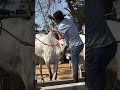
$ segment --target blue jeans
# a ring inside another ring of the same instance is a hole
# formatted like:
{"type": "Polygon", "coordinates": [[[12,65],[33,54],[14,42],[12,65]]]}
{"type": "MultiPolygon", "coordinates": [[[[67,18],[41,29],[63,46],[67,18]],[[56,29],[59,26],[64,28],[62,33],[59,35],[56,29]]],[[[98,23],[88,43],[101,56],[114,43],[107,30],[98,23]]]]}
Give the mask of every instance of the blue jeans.
{"type": "Polygon", "coordinates": [[[116,42],[114,42],[111,44],[103,47],[97,48],[86,48],[86,58],[85,62],[86,66],[86,83],[89,89],[87,90],[105,90],[105,69],[106,67],[115,55],[117,50],[117,46],[116,42]]]}
{"type": "Polygon", "coordinates": [[[84,47],[83,43],[82,45],[72,47],[71,50],[71,56],[72,66],[76,68],[78,67],[79,63],[80,59],[79,61],[79,55],[80,53],[83,49],[83,45],[84,47]]]}

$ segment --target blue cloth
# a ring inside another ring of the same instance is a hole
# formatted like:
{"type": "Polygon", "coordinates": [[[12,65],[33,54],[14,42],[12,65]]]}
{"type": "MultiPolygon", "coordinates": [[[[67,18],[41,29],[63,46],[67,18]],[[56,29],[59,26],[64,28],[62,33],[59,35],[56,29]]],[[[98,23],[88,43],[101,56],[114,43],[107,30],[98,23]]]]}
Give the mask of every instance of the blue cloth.
{"type": "Polygon", "coordinates": [[[86,9],[85,7],[86,15],[85,30],[85,39],[86,47],[93,48],[103,47],[110,44],[115,41],[115,39],[112,34],[107,24],[106,20],[104,16],[104,10],[105,12],[104,7],[102,1],[103,0],[86,0],[86,7],[85,5],[86,9]]]}
{"type": "Polygon", "coordinates": [[[84,47],[83,43],[82,45],[72,47],[71,50],[71,56],[72,66],[77,68],[79,64],[80,59],[79,56],[80,53],[83,49],[83,45],[84,47]]]}
{"type": "Polygon", "coordinates": [[[71,59],[73,67],[78,67],[79,61],[79,55],[83,48],[83,43],[79,35],[78,29],[76,25],[75,24],[72,19],[68,19],[66,17],[63,21],[62,20],[58,26],[58,30],[62,35],[63,37],[66,41],[66,46],[70,46],[69,47],[71,50],[71,59]]]}

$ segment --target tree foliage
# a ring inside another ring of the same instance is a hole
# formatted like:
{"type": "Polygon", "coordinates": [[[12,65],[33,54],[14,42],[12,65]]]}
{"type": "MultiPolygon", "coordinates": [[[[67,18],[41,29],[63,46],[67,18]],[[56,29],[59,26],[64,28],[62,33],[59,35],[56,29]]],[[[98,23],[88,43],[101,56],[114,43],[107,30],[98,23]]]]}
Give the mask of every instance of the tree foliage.
{"type": "Polygon", "coordinates": [[[83,0],[66,0],[66,1],[68,5],[68,9],[70,13],[71,14],[73,19],[77,26],[79,30],[80,31],[82,27],[82,26],[85,22],[85,1],[83,0]]]}
{"type": "MultiPolygon", "coordinates": [[[[28,10],[33,10],[35,6],[35,1],[33,0],[20,0],[20,2],[18,3],[25,4],[28,8],[28,10]]],[[[15,4],[15,0],[0,0],[0,4],[4,9],[7,5],[11,4],[15,4]]],[[[23,7],[25,7],[24,5],[23,7]]]]}
{"type": "MultiPolygon", "coordinates": [[[[85,18],[84,5],[84,1],[78,0],[66,0],[66,2],[68,5],[68,7],[64,8],[69,11],[69,14],[66,15],[68,15],[73,19],[77,26],[80,31],[82,26],[85,22],[85,18]]],[[[57,5],[61,3],[63,1],[61,0],[37,0],[38,3],[37,3],[39,6],[39,10],[40,8],[39,13],[42,15],[44,22],[45,25],[43,26],[48,27],[50,24],[50,26],[54,26],[54,23],[49,20],[47,16],[50,15],[52,14],[50,13],[54,14],[51,12],[54,12],[54,8],[58,6],[57,5]]]]}
{"type": "Polygon", "coordinates": [[[117,21],[117,14],[116,9],[113,4],[114,3],[116,3],[116,5],[119,0],[109,0],[109,3],[108,0],[102,0],[104,6],[106,19],[110,20],[114,20],[117,21]]]}

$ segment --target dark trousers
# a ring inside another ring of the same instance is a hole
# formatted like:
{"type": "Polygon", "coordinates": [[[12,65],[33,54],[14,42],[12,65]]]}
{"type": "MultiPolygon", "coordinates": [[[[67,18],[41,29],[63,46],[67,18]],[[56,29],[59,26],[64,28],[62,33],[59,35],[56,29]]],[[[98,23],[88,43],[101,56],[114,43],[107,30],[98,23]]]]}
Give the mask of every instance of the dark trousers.
{"type": "Polygon", "coordinates": [[[98,48],[86,48],[86,84],[88,88],[88,90],[105,90],[105,69],[106,67],[115,55],[117,50],[117,46],[116,42],[114,42],[106,46],[98,48]]]}

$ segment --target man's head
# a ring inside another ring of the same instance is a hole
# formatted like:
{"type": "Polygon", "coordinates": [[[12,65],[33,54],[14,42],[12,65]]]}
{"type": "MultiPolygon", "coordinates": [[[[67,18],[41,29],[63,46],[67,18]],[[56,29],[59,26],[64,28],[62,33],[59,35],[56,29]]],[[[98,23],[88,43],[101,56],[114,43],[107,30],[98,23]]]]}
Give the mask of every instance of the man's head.
{"type": "Polygon", "coordinates": [[[60,23],[64,18],[64,16],[62,12],[60,11],[56,11],[53,15],[53,16],[57,22],[58,23],[60,23]]]}

